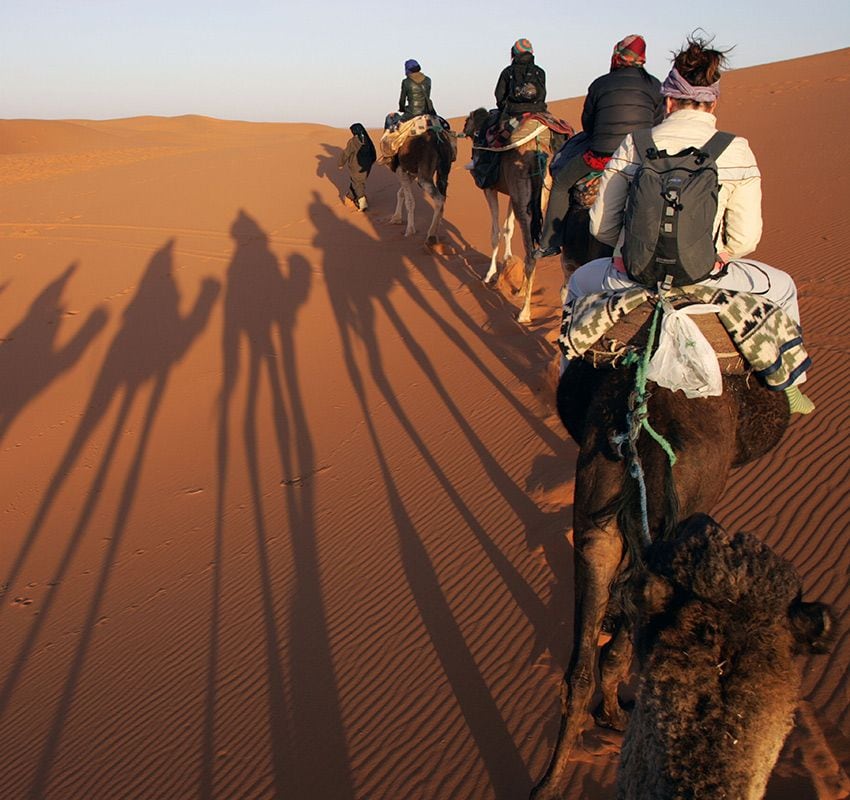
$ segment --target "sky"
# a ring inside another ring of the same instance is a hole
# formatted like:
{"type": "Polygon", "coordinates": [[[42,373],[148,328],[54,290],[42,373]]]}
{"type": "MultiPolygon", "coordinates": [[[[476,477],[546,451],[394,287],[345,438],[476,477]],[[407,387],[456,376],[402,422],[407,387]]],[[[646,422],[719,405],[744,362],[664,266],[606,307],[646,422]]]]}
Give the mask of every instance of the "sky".
{"type": "Polygon", "coordinates": [[[494,105],[493,90],[515,39],[530,38],[537,63],[546,70],[549,100],[583,96],[590,81],[608,70],[613,44],[630,33],[640,33],[647,41],[647,69],[662,80],[669,69],[671,51],[679,48],[690,32],[702,28],[720,48],[733,47],[730,66],[738,68],[850,47],[850,4],[845,0],[772,0],[714,0],[698,11],[696,3],[610,2],[603,5],[582,0],[546,4],[531,2],[523,12],[521,0],[430,0],[413,4],[370,0],[247,0],[241,4],[228,0],[1,0],[3,23],[0,32],[0,119],[103,119],[145,115],[199,114],[227,119],[285,122],[315,122],[343,128],[356,121],[379,128],[386,114],[396,108],[405,59],[415,58],[433,81],[432,96],[437,112],[446,117],[463,116],[476,107],[494,105]]]}

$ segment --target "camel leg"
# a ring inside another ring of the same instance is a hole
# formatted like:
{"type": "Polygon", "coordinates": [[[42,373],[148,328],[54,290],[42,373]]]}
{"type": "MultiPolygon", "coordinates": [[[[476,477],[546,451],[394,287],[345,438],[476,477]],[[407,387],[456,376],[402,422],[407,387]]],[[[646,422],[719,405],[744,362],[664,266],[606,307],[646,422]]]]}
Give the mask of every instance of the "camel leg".
{"type": "Polygon", "coordinates": [[[402,209],[406,207],[407,217],[407,223],[404,235],[406,237],[415,234],[415,219],[414,215],[415,203],[412,187],[412,182],[409,174],[399,168],[396,173],[399,179],[400,187],[397,194],[397,204],[395,212],[389,221],[393,224],[403,224],[403,216],[402,209]]]}
{"type": "Polygon", "coordinates": [[[410,237],[416,233],[415,222],[415,198],[413,190],[413,183],[411,178],[407,173],[403,173],[402,187],[404,192],[404,199],[407,216],[407,222],[404,237],[410,237]]]}
{"type": "Polygon", "coordinates": [[[531,793],[532,800],[557,800],[563,796],[568,760],[587,721],[590,701],[594,690],[598,639],[609,598],[609,587],[617,572],[622,555],[622,539],[616,520],[612,519],[602,527],[590,527],[581,534],[575,530],[575,591],[576,595],[574,643],[570,664],[561,686],[561,721],[553,755],[546,773],[531,793]]]}
{"type": "Polygon", "coordinates": [[[404,191],[401,185],[397,193],[397,203],[395,211],[390,219],[390,223],[399,225],[403,224],[403,213],[404,191]]]}
{"type": "Polygon", "coordinates": [[[504,260],[506,263],[513,257],[512,248],[512,243],[515,227],[516,218],[512,207],[509,205],[504,224],[502,235],[504,243],[504,260]]]}
{"type": "Polygon", "coordinates": [[[836,759],[829,746],[811,705],[808,701],[801,701],[795,715],[795,727],[792,731],[793,743],[799,747],[804,765],[810,774],[819,800],[836,800],[850,796],[850,780],[836,759]]]}
{"type": "Polygon", "coordinates": [[[530,323],[531,319],[531,303],[533,288],[533,282],[536,263],[536,259],[529,253],[526,258],[523,284],[519,292],[525,292],[523,306],[517,318],[520,323],[530,323]]]}
{"type": "Polygon", "coordinates": [[[595,718],[598,725],[620,731],[624,731],[628,723],[628,715],[620,705],[618,691],[619,687],[628,677],[631,667],[633,651],[633,641],[631,627],[622,621],[612,640],[606,645],[601,658],[600,677],[603,699],[602,708],[595,718]]]}
{"type": "Polygon", "coordinates": [[[490,212],[491,218],[491,246],[492,250],[490,266],[484,278],[485,284],[491,284],[495,282],[498,270],[498,254],[500,238],[498,195],[495,191],[486,188],[484,191],[490,212]]]}
{"type": "Polygon", "coordinates": [[[426,244],[435,244],[438,240],[437,232],[443,216],[445,201],[445,197],[440,193],[432,182],[426,182],[423,187],[425,191],[431,198],[434,204],[434,211],[431,223],[426,236],[426,244]]]}

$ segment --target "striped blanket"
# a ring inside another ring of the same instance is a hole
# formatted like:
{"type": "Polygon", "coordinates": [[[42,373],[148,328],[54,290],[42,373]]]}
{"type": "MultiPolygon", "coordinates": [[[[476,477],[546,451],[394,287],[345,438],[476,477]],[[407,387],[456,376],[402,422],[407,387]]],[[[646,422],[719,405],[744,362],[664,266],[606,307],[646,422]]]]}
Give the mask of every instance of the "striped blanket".
{"type": "MultiPolygon", "coordinates": [[[[701,285],[691,285],[671,290],[667,297],[671,299],[686,297],[694,302],[715,304],[721,308],[718,317],[748,365],[767,387],[774,390],[782,390],[790,386],[799,375],[810,367],[811,361],[804,347],[800,328],[781,308],[757,295],[701,285]]],[[[558,343],[566,359],[579,358],[619,320],[655,296],[655,291],[641,286],[621,291],[597,293],[578,298],[565,306],[558,343]]]]}

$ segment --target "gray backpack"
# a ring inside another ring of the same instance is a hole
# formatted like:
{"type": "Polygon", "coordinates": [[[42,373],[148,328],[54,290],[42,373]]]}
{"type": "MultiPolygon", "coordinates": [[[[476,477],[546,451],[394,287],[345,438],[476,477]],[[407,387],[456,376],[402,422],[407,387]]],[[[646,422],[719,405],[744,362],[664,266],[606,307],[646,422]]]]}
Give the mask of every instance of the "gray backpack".
{"type": "Polygon", "coordinates": [[[624,218],[625,235],[622,252],[625,267],[629,277],[645,286],[679,286],[695,283],[707,277],[713,269],[717,256],[713,230],[718,204],[719,185],[716,159],[735,137],[731,133],[717,132],[703,147],[689,147],[673,156],[656,148],[649,129],[632,132],[640,163],[630,185],[624,218]]]}

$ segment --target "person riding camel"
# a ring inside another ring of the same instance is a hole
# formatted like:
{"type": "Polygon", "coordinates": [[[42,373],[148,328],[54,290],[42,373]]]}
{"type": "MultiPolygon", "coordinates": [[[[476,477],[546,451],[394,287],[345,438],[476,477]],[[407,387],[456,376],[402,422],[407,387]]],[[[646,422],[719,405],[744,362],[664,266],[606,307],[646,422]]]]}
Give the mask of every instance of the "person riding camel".
{"type": "Polygon", "coordinates": [[[431,98],[431,79],[422,72],[419,63],[413,59],[409,59],[404,63],[405,77],[402,81],[399,102],[399,111],[401,115],[401,121],[405,121],[422,114],[436,115],[431,98]]]}
{"type": "Polygon", "coordinates": [[[535,63],[532,44],[527,38],[517,39],[511,49],[511,64],[502,70],[495,88],[495,97],[498,110],[504,115],[516,116],[528,113],[538,113],[546,110],[546,78],[544,70],[535,63]]]}
{"type": "Polygon", "coordinates": [[[562,226],[570,203],[570,191],[575,183],[593,169],[592,164],[600,164],[600,169],[621,143],[626,134],[640,128],[648,128],[660,123],[665,115],[660,81],[645,70],[646,44],[643,36],[632,34],[619,41],[614,47],[609,72],[595,79],[588,88],[582,112],[582,126],[586,143],[581,152],[571,158],[553,174],[553,182],[541,237],[541,246],[534,255],[538,258],[559,254],[563,245],[562,226]]]}
{"type": "MultiPolygon", "coordinates": [[[[755,250],[762,235],[761,176],[754,155],[746,139],[735,136],[716,158],[718,182],[717,211],[713,224],[716,259],[713,270],[697,285],[758,295],[782,309],[799,329],[800,319],[796,287],[790,275],[772,266],[743,257],[755,250]]],[[[672,69],[662,85],[661,92],[665,99],[666,119],[650,130],[654,152],[680,153],[689,148],[704,148],[717,132],[715,112],[720,92],[720,77],[726,65],[726,51],[712,49],[708,41],[693,35],[674,59],[672,69]]],[[[567,304],[592,293],[624,290],[642,285],[628,277],[623,258],[618,255],[623,232],[630,185],[638,173],[643,158],[635,144],[635,133],[629,133],[614,153],[601,178],[598,197],[590,212],[590,231],[601,242],[616,247],[615,256],[588,262],[573,273],[568,285],[567,304]]],[[[792,413],[808,414],[815,409],[812,401],[800,392],[799,386],[805,379],[805,371],[794,375],[786,391],[792,413]]]]}

